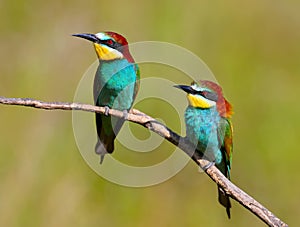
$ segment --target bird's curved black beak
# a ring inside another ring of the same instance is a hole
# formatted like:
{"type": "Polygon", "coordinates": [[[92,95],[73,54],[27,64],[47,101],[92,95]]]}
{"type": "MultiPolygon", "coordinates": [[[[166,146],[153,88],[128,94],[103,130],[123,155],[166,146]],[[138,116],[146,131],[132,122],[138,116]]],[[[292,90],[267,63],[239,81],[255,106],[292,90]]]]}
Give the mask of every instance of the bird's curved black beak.
{"type": "Polygon", "coordinates": [[[73,36],[85,39],[90,41],[94,43],[99,43],[100,40],[98,40],[100,39],[95,36],[97,35],[87,33],[84,33],[80,34],[72,34],[72,36],[73,36]]]}
{"type": "Polygon", "coordinates": [[[190,87],[192,86],[182,85],[175,85],[174,87],[182,90],[188,93],[192,93],[193,91],[194,90],[190,87]]]}

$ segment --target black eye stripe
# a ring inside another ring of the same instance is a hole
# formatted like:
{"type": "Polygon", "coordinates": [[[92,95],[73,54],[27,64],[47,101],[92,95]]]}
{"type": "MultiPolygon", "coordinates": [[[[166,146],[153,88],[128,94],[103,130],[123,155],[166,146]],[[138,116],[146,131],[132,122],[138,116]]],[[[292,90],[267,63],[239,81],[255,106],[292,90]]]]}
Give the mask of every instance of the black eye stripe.
{"type": "Polygon", "coordinates": [[[101,40],[100,43],[104,44],[114,49],[119,49],[123,46],[122,45],[118,43],[111,39],[107,39],[109,40],[101,40]]]}
{"type": "Polygon", "coordinates": [[[113,46],[115,42],[111,39],[107,39],[109,40],[101,40],[101,43],[106,45],[109,46],[113,46]]]}
{"type": "Polygon", "coordinates": [[[213,101],[217,101],[218,99],[218,95],[212,92],[208,91],[199,91],[193,90],[192,94],[197,94],[203,96],[203,97],[213,101]]]}

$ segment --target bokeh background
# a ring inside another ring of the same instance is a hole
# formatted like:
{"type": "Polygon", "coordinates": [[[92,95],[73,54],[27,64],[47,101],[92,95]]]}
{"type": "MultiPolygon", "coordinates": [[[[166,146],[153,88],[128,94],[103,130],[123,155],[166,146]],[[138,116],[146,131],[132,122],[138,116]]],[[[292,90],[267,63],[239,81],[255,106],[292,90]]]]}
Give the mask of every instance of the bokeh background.
{"type": "MultiPolygon", "coordinates": [[[[300,26],[299,1],[274,1],[268,0],[236,1],[176,1],[172,0],[136,1],[51,1],[47,2],[34,0],[24,1],[1,0],[0,5],[0,95],[10,97],[28,97],[49,101],[72,101],[77,85],[88,66],[94,61],[96,56],[90,44],[74,38],[69,34],[80,32],[97,32],[109,29],[124,34],[130,42],[153,40],[171,42],[191,50],[206,62],[225,91],[226,97],[234,104],[234,148],[232,181],[251,195],[291,226],[299,225],[299,164],[300,154],[299,150],[300,112],[299,101],[300,67],[300,26]]],[[[132,188],[120,186],[104,180],[91,170],[82,158],[77,148],[72,129],[72,115],[70,111],[46,111],[22,107],[0,106],[0,226],[265,226],[260,220],[233,200],[232,219],[228,221],[223,208],[217,202],[216,187],[206,175],[199,173],[196,165],[192,161],[176,176],[161,184],[145,188],[132,188]]],[[[178,120],[175,115],[170,118],[171,106],[156,100],[147,100],[136,107],[163,120],[176,131],[178,120]]],[[[150,154],[149,160],[166,156],[167,151],[175,148],[167,143],[150,154]]],[[[149,132],[138,126],[132,126],[141,138],[147,138],[149,132]]],[[[151,66],[145,65],[145,71],[145,77],[151,74],[151,66]]],[[[176,82],[190,83],[185,76],[181,79],[177,77],[176,82]]],[[[161,74],[170,80],[172,75],[161,74]]]]}

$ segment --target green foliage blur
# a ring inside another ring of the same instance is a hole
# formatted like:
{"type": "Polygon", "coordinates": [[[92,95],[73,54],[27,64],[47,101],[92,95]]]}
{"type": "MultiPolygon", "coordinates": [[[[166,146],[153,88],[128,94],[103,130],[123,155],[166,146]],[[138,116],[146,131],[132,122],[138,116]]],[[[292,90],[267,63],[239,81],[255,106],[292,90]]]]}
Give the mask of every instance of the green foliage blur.
{"type": "MultiPolygon", "coordinates": [[[[83,32],[116,31],[124,35],[131,42],[154,40],[174,43],[192,51],[206,62],[222,86],[227,97],[234,106],[234,145],[232,181],[268,208],[291,226],[296,226],[299,221],[299,173],[300,91],[299,87],[300,81],[300,26],[299,1],[274,1],[268,0],[234,1],[172,1],[168,0],[140,1],[45,1],[14,1],[2,0],[0,10],[0,96],[13,97],[29,97],[47,101],[72,101],[77,85],[88,66],[97,59],[91,44],[70,36],[74,33],[83,32]]],[[[207,176],[198,172],[197,166],[191,162],[173,178],[161,184],[145,188],[132,188],[120,186],[102,179],[88,167],[78,151],[72,130],[72,115],[70,111],[46,111],[28,108],[1,105],[0,113],[0,226],[193,226],[265,226],[260,220],[233,200],[232,219],[228,220],[224,209],[217,203],[217,188],[207,176]]],[[[163,120],[172,128],[179,130],[166,113],[173,109],[163,104],[149,100],[135,107],[163,120]]],[[[154,152],[164,157],[173,146],[168,143],[154,152]]],[[[142,133],[141,138],[149,136],[149,132],[138,126],[130,126],[142,133]]],[[[122,156],[121,146],[117,145],[116,155],[122,156]]],[[[185,77],[180,83],[191,83],[185,77]]]]}

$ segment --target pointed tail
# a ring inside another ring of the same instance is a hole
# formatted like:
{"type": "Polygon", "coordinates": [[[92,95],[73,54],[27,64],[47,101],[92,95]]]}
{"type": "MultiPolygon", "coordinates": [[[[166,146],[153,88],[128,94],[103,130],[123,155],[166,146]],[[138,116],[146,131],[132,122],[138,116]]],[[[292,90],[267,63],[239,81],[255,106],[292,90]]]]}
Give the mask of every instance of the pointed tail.
{"type": "Polygon", "coordinates": [[[218,187],[218,197],[219,203],[225,207],[226,209],[227,214],[229,219],[230,219],[231,215],[230,214],[231,203],[230,202],[228,194],[227,196],[226,194],[222,188],[220,187],[218,187]]]}
{"type": "Polygon", "coordinates": [[[124,123],[125,120],[123,119],[114,118],[109,116],[103,116],[99,114],[96,114],[96,120],[98,139],[95,148],[95,153],[100,155],[100,164],[102,164],[104,157],[107,153],[112,153],[114,150],[114,141],[121,128],[124,123]]]}
{"type": "Polygon", "coordinates": [[[114,149],[114,142],[115,136],[111,137],[107,137],[101,138],[101,141],[98,137],[98,140],[95,147],[95,153],[100,155],[100,163],[101,165],[104,159],[104,156],[108,153],[112,153],[114,149]]]}

